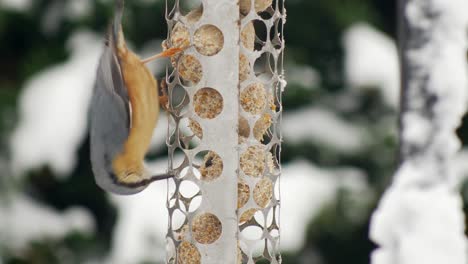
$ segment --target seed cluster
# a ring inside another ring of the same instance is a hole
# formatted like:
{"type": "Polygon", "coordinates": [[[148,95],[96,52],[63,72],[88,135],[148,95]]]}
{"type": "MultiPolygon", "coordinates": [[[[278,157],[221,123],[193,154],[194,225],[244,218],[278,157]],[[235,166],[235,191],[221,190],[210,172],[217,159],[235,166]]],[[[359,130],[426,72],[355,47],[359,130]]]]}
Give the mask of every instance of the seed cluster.
{"type": "MultiPolygon", "coordinates": [[[[224,37],[221,31],[215,25],[204,25],[196,30],[192,40],[189,32],[182,22],[177,22],[172,30],[170,38],[170,44],[165,40],[162,46],[164,50],[172,47],[176,47],[184,49],[189,47],[192,44],[199,53],[206,56],[211,56],[215,55],[221,51],[224,45],[224,37]]],[[[200,62],[194,57],[184,58],[186,55],[176,55],[170,59],[173,67],[178,68],[178,73],[184,80],[192,82],[195,86],[201,80],[203,73],[200,62]],[[178,60],[180,60],[178,65],[178,60]]],[[[244,47],[249,50],[253,50],[255,41],[255,31],[253,23],[249,22],[241,32],[241,41],[244,47]]],[[[250,63],[244,55],[240,54],[239,58],[240,62],[239,67],[239,80],[244,81],[250,73],[250,63]]],[[[202,14],[202,8],[197,8],[186,15],[187,26],[191,26],[201,18],[202,14]]]]}
{"type": "Polygon", "coordinates": [[[210,88],[204,88],[197,91],[194,96],[193,102],[194,108],[195,113],[202,118],[208,119],[212,119],[216,117],[216,116],[220,114],[223,108],[223,101],[222,97],[220,93],[214,89],[210,88]]]}
{"type": "Polygon", "coordinates": [[[241,154],[240,159],[240,168],[246,175],[254,177],[258,177],[262,176],[265,168],[265,151],[263,147],[259,145],[255,145],[247,148],[247,150],[241,154]]]}
{"type": "MultiPolygon", "coordinates": [[[[254,200],[259,207],[260,208],[252,208],[245,211],[240,217],[239,222],[242,223],[249,221],[259,209],[267,207],[272,197],[273,193],[273,183],[268,178],[264,178],[258,182],[254,189],[254,200]]],[[[240,197],[238,200],[238,208],[243,207],[248,200],[250,195],[250,188],[245,183],[244,185],[240,184],[238,191],[238,197],[240,197]],[[247,188],[244,186],[245,184],[247,188]]]]}
{"type": "Polygon", "coordinates": [[[185,241],[184,241],[182,242],[181,242],[178,248],[178,263],[181,264],[197,264],[201,263],[201,257],[200,253],[196,247],[194,245],[189,242],[185,241]]]}
{"type": "MultiPolygon", "coordinates": [[[[255,5],[255,10],[258,14],[258,12],[262,12],[270,6],[271,6],[272,2],[272,0],[255,0],[254,7],[255,5]]],[[[250,11],[251,7],[251,0],[240,0],[239,4],[240,6],[240,10],[241,14],[247,15],[250,11]]]]}
{"type": "Polygon", "coordinates": [[[243,180],[239,180],[238,187],[238,196],[237,207],[238,209],[243,207],[248,201],[250,196],[250,189],[249,185],[244,182],[243,180]]]}
{"type": "Polygon", "coordinates": [[[262,83],[254,83],[245,88],[242,92],[240,98],[240,103],[244,110],[254,115],[257,115],[263,112],[267,103],[265,87],[262,83]]]}
{"type": "Polygon", "coordinates": [[[190,118],[189,120],[189,124],[188,126],[196,136],[200,139],[204,138],[203,137],[203,131],[199,123],[196,121],[190,118]]]}
{"type": "Polygon", "coordinates": [[[195,85],[199,83],[201,79],[203,72],[202,67],[199,61],[194,56],[186,54],[185,54],[181,56],[178,66],[178,71],[180,75],[184,80],[192,82],[195,85]]]}
{"type": "Polygon", "coordinates": [[[202,244],[210,244],[218,240],[221,235],[222,231],[222,225],[219,219],[214,214],[208,213],[204,213],[195,217],[192,222],[192,232],[194,239],[198,242],[202,244]]]}
{"type": "Polygon", "coordinates": [[[220,156],[214,152],[213,151],[209,151],[204,157],[204,159],[201,166],[200,167],[201,179],[207,181],[211,181],[217,178],[221,175],[223,168],[223,162],[220,156]]]}

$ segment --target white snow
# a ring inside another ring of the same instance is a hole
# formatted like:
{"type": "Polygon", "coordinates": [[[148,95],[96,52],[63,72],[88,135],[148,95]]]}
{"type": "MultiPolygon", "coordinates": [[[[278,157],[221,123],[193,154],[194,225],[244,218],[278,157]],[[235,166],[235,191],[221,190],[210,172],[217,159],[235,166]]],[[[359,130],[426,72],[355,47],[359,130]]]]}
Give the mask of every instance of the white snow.
{"type": "Polygon", "coordinates": [[[285,112],[283,116],[281,129],[286,141],[294,143],[298,143],[306,141],[318,142],[329,146],[344,152],[354,152],[363,148],[368,140],[365,132],[363,128],[359,126],[343,120],[334,113],[325,109],[313,107],[307,107],[299,110],[285,112]]]}
{"type": "Polygon", "coordinates": [[[30,79],[25,86],[19,100],[20,119],[11,139],[12,163],[16,174],[48,164],[59,175],[67,174],[75,167],[76,157],[76,152],[86,133],[88,107],[94,82],[97,63],[102,47],[102,39],[89,32],[78,32],[73,35],[68,44],[71,48],[72,54],[68,61],[44,70],[30,79]]]}
{"type": "Polygon", "coordinates": [[[72,19],[78,19],[87,16],[91,15],[92,7],[93,3],[89,0],[82,0],[78,1],[74,0],[68,0],[64,11],[65,11],[66,16],[72,19]]]}
{"type": "MultiPolygon", "coordinates": [[[[150,184],[145,190],[137,194],[130,196],[120,196],[109,194],[112,201],[118,209],[119,215],[113,234],[112,243],[112,249],[105,263],[125,264],[138,263],[145,260],[158,261],[163,261],[165,258],[165,238],[167,231],[168,215],[166,207],[167,191],[167,180],[150,184]]],[[[161,159],[148,165],[152,172],[159,173],[165,172],[167,165],[167,159],[161,159]]]]}
{"type": "Polygon", "coordinates": [[[407,126],[402,132],[402,137],[409,142],[413,142],[416,144],[420,145],[428,143],[427,140],[431,131],[431,122],[425,118],[416,113],[408,113],[403,116],[404,122],[408,124],[412,124],[411,126],[407,126]]]}
{"type": "MultiPolygon", "coordinates": [[[[161,43],[164,41],[161,39],[152,39],[154,40],[150,40],[144,44],[142,48],[138,53],[138,54],[142,59],[145,58],[152,56],[161,52],[162,52],[162,48],[161,43]]],[[[145,65],[150,69],[152,73],[156,74],[156,78],[159,80],[165,76],[165,65],[169,64],[169,59],[167,58],[160,58],[145,65]]]]}
{"type": "Polygon", "coordinates": [[[370,233],[371,238],[382,246],[372,253],[372,263],[383,264],[400,264],[421,263],[428,264],[451,263],[466,263],[466,238],[464,234],[464,218],[461,212],[462,202],[457,192],[446,186],[442,185],[431,188],[415,188],[406,180],[424,178],[426,170],[406,164],[397,173],[395,177],[396,181],[393,185],[385,194],[377,210],[372,217],[372,223],[370,233]]]}
{"type": "Polygon", "coordinates": [[[90,233],[94,232],[94,221],[92,216],[86,209],[78,207],[73,207],[68,209],[63,212],[59,212],[20,193],[16,193],[9,196],[7,200],[0,202],[0,243],[14,250],[20,250],[26,246],[30,241],[48,238],[59,239],[63,237],[71,231],[76,231],[86,233],[90,233]]]}
{"type": "MultiPolygon", "coordinates": [[[[338,189],[345,188],[355,194],[356,198],[368,199],[369,191],[363,172],[350,168],[340,168],[331,170],[319,168],[305,161],[297,161],[284,166],[281,181],[281,244],[282,250],[289,251],[299,250],[305,241],[305,233],[308,222],[314,217],[324,205],[333,200],[338,189]]],[[[119,264],[136,263],[150,259],[154,261],[163,261],[165,254],[165,238],[167,230],[168,217],[166,203],[167,186],[165,182],[156,182],[140,193],[130,196],[111,196],[119,212],[119,218],[113,233],[112,248],[108,258],[101,262],[119,264]]],[[[161,159],[153,163],[149,164],[151,171],[163,172],[167,166],[167,160],[161,159]]],[[[187,192],[194,191],[187,188],[187,192]]]]}
{"type": "Polygon", "coordinates": [[[291,83],[297,84],[304,88],[310,89],[317,88],[317,87],[321,82],[321,78],[319,73],[313,68],[307,65],[292,65],[286,68],[288,69],[287,76],[288,82],[291,83]]]}
{"type": "Polygon", "coordinates": [[[337,191],[341,188],[345,188],[365,199],[369,197],[369,190],[363,173],[357,169],[349,168],[325,169],[319,168],[308,162],[299,160],[282,167],[283,169],[281,179],[281,218],[280,222],[281,242],[281,250],[291,252],[299,250],[305,242],[307,225],[327,203],[331,202],[335,197],[337,191]]]}
{"type": "Polygon", "coordinates": [[[419,34],[409,34],[413,48],[407,51],[408,63],[411,68],[407,93],[407,110],[402,113],[403,129],[402,138],[403,162],[395,175],[393,184],[386,192],[372,218],[370,237],[381,247],[372,253],[372,264],[408,264],[413,263],[436,264],[440,263],[461,264],[468,264],[468,241],[464,233],[464,217],[461,198],[456,187],[465,168],[457,166],[464,153],[457,155],[460,144],[455,132],[466,109],[468,80],[467,72],[466,53],[468,45],[466,35],[468,27],[468,2],[464,0],[410,0],[404,13],[412,30],[417,30],[419,34]]]}
{"type": "MultiPolygon", "coordinates": [[[[116,196],[112,195],[112,200],[115,204],[119,212],[119,217],[113,232],[112,247],[108,263],[124,264],[139,263],[145,260],[158,261],[163,261],[165,257],[165,239],[167,228],[168,216],[166,206],[167,185],[165,181],[152,183],[149,187],[140,193],[130,196],[116,196]]],[[[163,168],[167,167],[167,163],[163,164],[163,168]]]]}
{"type": "Polygon", "coordinates": [[[397,108],[399,99],[400,78],[399,69],[398,54],[396,46],[392,39],[366,23],[358,23],[351,26],[346,32],[343,40],[345,52],[345,75],[348,83],[353,89],[374,88],[379,88],[387,105],[397,108]]]}
{"type": "Polygon", "coordinates": [[[29,10],[30,10],[33,1],[31,0],[0,0],[0,7],[3,9],[7,10],[11,10],[21,12],[25,12],[29,10]]]}
{"type": "Polygon", "coordinates": [[[49,35],[56,34],[57,32],[66,20],[74,21],[92,15],[92,11],[93,7],[90,0],[65,0],[61,1],[55,1],[48,4],[42,16],[41,25],[41,29],[45,34],[49,35]]]}

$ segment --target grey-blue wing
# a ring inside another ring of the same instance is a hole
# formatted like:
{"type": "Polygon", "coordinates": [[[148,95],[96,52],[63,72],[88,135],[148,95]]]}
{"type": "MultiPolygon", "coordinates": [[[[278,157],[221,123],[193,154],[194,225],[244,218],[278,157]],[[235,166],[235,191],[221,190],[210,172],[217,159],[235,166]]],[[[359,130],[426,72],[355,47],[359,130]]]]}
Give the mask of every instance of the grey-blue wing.
{"type": "Polygon", "coordinates": [[[111,34],[107,35],[109,37],[107,45],[105,47],[100,59],[99,65],[97,73],[96,85],[99,81],[102,88],[106,89],[115,93],[127,104],[129,103],[128,93],[126,88],[124,82],[117,56],[114,44],[115,40],[111,34]]]}
{"type": "Polygon", "coordinates": [[[128,137],[130,128],[130,114],[127,91],[124,85],[118,64],[111,48],[105,47],[104,51],[99,63],[91,105],[90,112],[91,163],[96,183],[104,190],[119,194],[132,194],[141,191],[145,187],[135,188],[126,187],[116,183],[116,178],[112,168],[112,162],[116,155],[122,151],[125,142],[128,137]]]}

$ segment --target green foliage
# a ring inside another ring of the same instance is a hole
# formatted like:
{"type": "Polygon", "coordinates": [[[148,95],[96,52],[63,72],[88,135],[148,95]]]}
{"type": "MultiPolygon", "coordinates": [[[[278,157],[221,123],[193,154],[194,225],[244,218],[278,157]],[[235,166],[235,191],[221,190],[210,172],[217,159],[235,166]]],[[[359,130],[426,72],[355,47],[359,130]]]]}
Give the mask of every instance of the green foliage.
{"type": "Polygon", "coordinates": [[[89,138],[83,144],[78,153],[78,161],[77,165],[69,179],[62,181],[57,180],[49,168],[43,168],[30,173],[29,177],[29,189],[33,191],[32,195],[59,210],[63,210],[70,206],[81,206],[89,209],[95,218],[96,222],[96,245],[105,248],[104,252],[109,251],[112,231],[115,223],[117,214],[115,209],[111,205],[105,193],[95,184],[89,161],[89,138]]]}
{"type": "Polygon", "coordinates": [[[310,249],[314,249],[319,251],[322,258],[326,260],[326,263],[332,264],[347,263],[354,264],[369,263],[369,253],[374,247],[368,236],[368,228],[370,215],[372,211],[373,207],[367,207],[367,209],[361,217],[366,221],[355,222],[349,214],[349,211],[355,209],[350,206],[348,201],[347,192],[343,189],[338,195],[336,200],[326,207],[323,210],[319,215],[309,226],[307,237],[307,243],[304,250],[310,249]]]}
{"type": "MultiPolygon", "coordinates": [[[[350,194],[345,190],[341,190],[333,201],[325,206],[308,226],[306,244],[297,252],[283,252],[283,264],[310,263],[337,264],[344,263],[368,263],[370,251],[375,247],[368,238],[368,227],[370,214],[396,167],[396,134],[381,123],[397,122],[395,110],[385,106],[381,94],[372,89],[364,89],[360,92],[350,92],[344,81],[342,35],[352,23],[363,21],[373,25],[394,37],[396,32],[395,1],[371,0],[292,0],[286,2],[288,18],[285,30],[287,65],[306,65],[318,70],[321,81],[316,87],[305,87],[292,82],[284,92],[283,103],[284,111],[292,111],[310,105],[332,111],[345,121],[362,126],[369,135],[366,144],[356,153],[344,153],[320,142],[301,142],[296,144],[287,141],[283,144],[282,161],[286,164],[294,159],[303,158],[322,168],[353,167],[362,170],[367,176],[367,180],[376,196],[359,207],[351,202],[350,194]],[[350,107],[344,107],[336,101],[339,96],[353,99],[356,103],[350,107]],[[353,218],[348,212],[352,209],[360,210],[361,217],[353,218]]],[[[90,13],[79,19],[63,18],[52,33],[44,31],[41,21],[45,18],[48,6],[53,3],[60,4],[60,0],[35,0],[32,10],[24,13],[0,10],[0,81],[0,157],[7,159],[6,140],[18,115],[15,108],[21,89],[28,79],[50,66],[64,61],[70,56],[65,43],[76,30],[87,29],[103,35],[113,14],[112,1],[93,1],[90,13]]],[[[44,240],[32,242],[28,248],[18,254],[0,246],[5,264],[34,263],[82,263],[89,258],[105,256],[109,251],[112,232],[118,214],[108,200],[107,196],[95,185],[89,162],[89,140],[85,140],[79,151],[77,165],[70,177],[60,181],[48,167],[29,172],[25,188],[29,195],[59,210],[77,205],[89,208],[96,221],[96,234],[90,237],[77,233],[71,234],[61,241],[44,240]]],[[[138,49],[152,39],[165,39],[167,32],[164,16],[164,1],[154,1],[144,5],[136,1],[126,1],[124,28],[127,37],[138,49]]],[[[468,145],[468,114],[458,132],[464,143],[468,145]]],[[[465,212],[468,212],[468,182],[464,186],[465,212]]],[[[164,151],[151,154],[151,158],[166,155],[164,151]]]]}
{"type": "Polygon", "coordinates": [[[292,83],[293,84],[288,84],[287,89],[288,89],[286,93],[284,93],[282,100],[282,104],[283,108],[288,110],[288,111],[296,109],[306,105],[313,105],[317,103],[322,97],[324,93],[321,89],[314,87],[313,88],[307,87],[303,87],[299,85],[292,83]]]}
{"type": "Polygon", "coordinates": [[[47,241],[42,240],[42,241],[31,242],[28,248],[21,252],[21,255],[8,255],[4,256],[5,264],[53,264],[60,263],[56,252],[53,244],[57,245],[57,242],[47,241]]]}
{"type": "Polygon", "coordinates": [[[99,252],[95,251],[100,247],[96,247],[94,241],[96,237],[90,237],[76,232],[68,235],[62,240],[48,239],[43,239],[39,241],[31,242],[28,247],[21,251],[21,254],[9,255],[4,256],[5,263],[10,264],[18,264],[22,263],[33,264],[61,264],[63,263],[78,264],[85,262],[87,258],[98,256],[99,252]],[[80,254],[76,254],[76,252],[80,252],[80,254]]]}

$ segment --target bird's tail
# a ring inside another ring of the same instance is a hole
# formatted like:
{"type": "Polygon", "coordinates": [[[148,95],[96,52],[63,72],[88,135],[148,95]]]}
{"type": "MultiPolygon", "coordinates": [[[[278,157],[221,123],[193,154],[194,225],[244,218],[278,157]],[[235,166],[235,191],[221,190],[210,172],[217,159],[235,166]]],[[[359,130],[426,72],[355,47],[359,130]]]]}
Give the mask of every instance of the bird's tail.
{"type": "Polygon", "coordinates": [[[113,28],[113,33],[115,38],[117,38],[119,32],[120,32],[122,21],[124,9],[124,0],[116,0],[114,15],[113,28]]]}
{"type": "Polygon", "coordinates": [[[117,50],[118,46],[123,44],[124,40],[123,41],[122,25],[122,21],[124,9],[124,0],[115,0],[115,5],[114,18],[112,22],[112,25],[109,31],[108,38],[111,45],[110,45],[113,49],[117,50]]]}

